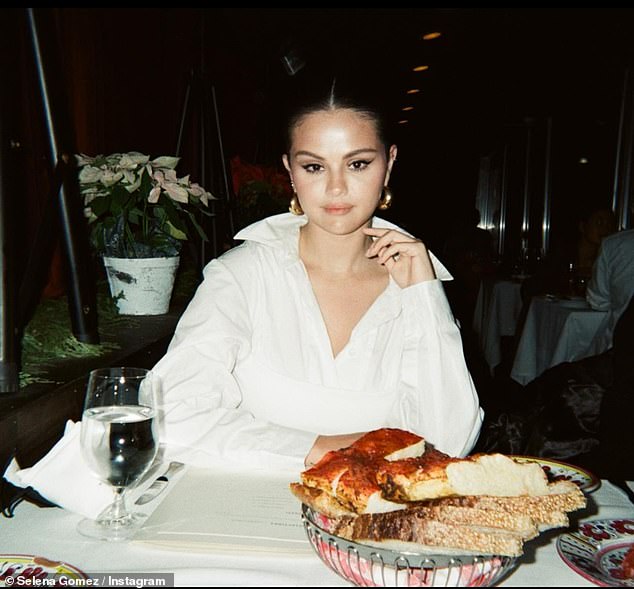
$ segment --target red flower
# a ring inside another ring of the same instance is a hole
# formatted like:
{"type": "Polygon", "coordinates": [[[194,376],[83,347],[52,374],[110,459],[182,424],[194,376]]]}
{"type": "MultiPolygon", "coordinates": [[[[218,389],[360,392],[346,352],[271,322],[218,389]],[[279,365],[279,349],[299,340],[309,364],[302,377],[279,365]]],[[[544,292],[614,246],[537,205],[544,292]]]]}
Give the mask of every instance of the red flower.
{"type": "Polygon", "coordinates": [[[290,183],[287,175],[279,170],[271,166],[265,166],[246,163],[241,160],[240,156],[235,156],[230,161],[234,191],[237,196],[246,188],[248,188],[255,183],[267,186],[271,192],[287,192],[290,196],[290,183]]]}

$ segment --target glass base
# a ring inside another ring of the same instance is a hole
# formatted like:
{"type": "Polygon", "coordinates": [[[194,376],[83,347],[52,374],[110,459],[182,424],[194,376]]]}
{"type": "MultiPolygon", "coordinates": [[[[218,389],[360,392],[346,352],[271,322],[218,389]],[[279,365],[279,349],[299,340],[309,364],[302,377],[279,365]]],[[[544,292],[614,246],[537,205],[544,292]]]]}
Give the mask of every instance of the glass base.
{"type": "Polygon", "coordinates": [[[106,517],[104,513],[97,519],[84,518],[77,525],[77,529],[81,535],[95,539],[110,541],[122,541],[129,540],[139,529],[147,517],[147,515],[142,513],[132,513],[122,517],[113,519],[106,517]]]}

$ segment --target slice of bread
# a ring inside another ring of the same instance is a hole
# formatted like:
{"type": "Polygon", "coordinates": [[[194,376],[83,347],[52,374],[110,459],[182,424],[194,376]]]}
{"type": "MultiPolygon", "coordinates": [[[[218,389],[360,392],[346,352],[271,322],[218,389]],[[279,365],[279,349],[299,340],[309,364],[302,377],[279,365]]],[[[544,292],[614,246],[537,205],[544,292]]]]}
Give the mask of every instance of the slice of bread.
{"type": "Polygon", "coordinates": [[[569,481],[558,481],[547,485],[547,494],[535,496],[520,496],[510,497],[488,496],[454,496],[441,498],[430,501],[426,504],[437,506],[448,505],[509,513],[520,515],[526,515],[536,522],[541,529],[564,526],[568,524],[566,513],[584,508],[586,504],[585,496],[578,486],[569,481]]]}
{"type": "Polygon", "coordinates": [[[340,518],[331,529],[331,533],[346,539],[386,548],[393,548],[397,546],[402,550],[405,545],[410,552],[435,550],[449,548],[462,551],[472,551],[482,554],[494,554],[512,556],[520,556],[523,551],[523,542],[530,537],[535,537],[535,532],[530,532],[529,537],[517,532],[484,526],[459,524],[425,518],[423,513],[411,513],[409,511],[340,518]]]}
{"type": "Polygon", "coordinates": [[[454,495],[481,495],[504,496],[537,495],[547,494],[548,480],[539,463],[521,463],[501,454],[477,454],[464,459],[453,458],[434,449],[428,444],[427,450],[421,457],[389,463],[383,463],[378,467],[377,478],[386,491],[388,496],[403,501],[418,501],[454,495]]]}
{"type": "Polygon", "coordinates": [[[332,495],[320,489],[293,482],[290,485],[290,489],[294,496],[314,510],[329,518],[334,518],[342,516],[354,516],[356,514],[341,503],[332,495]]]}

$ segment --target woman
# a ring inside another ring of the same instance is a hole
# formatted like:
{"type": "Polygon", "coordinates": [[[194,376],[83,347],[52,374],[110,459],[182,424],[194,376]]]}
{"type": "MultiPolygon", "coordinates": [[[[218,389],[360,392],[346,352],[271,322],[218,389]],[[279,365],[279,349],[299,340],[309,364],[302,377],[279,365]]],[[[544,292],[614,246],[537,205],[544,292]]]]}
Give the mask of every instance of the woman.
{"type": "Polygon", "coordinates": [[[483,415],[462,352],[460,335],[452,316],[440,281],[451,276],[418,239],[372,214],[390,204],[388,183],[397,152],[396,145],[387,145],[381,120],[375,110],[338,99],[334,85],[325,100],[302,107],[289,120],[287,153],[282,157],[294,191],[290,213],[270,217],[241,230],[235,237],[245,242],[207,264],[204,280],[179,322],[167,353],[154,368],[164,378],[163,439],[171,453],[178,447],[186,451],[185,462],[207,466],[219,460],[268,468],[300,469],[317,461],[326,451],[346,446],[367,431],[381,427],[396,427],[416,432],[443,451],[455,455],[468,454],[478,436],[483,415]]]}

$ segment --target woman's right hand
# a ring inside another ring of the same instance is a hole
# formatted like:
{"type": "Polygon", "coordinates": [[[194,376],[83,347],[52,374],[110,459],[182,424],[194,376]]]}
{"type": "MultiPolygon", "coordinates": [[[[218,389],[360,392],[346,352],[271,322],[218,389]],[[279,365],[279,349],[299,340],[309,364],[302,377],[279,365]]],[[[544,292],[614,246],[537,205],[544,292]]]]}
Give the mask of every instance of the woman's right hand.
{"type": "Polygon", "coordinates": [[[376,259],[377,263],[385,266],[394,280],[402,289],[424,281],[436,279],[436,275],[427,248],[420,240],[395,230],[368,227],[363,229],[365,234],[370,236],[375,240],[365,253],[367,257],[376,259]]]}
{"type": "Polygon", "coordinates": [[[317,437],[312,447],[304,460],[305,467],[309,468],[315,465],[327,452],[340,449],[349,446],[367,432],[338,435],[321,435],[317,437]]]}

